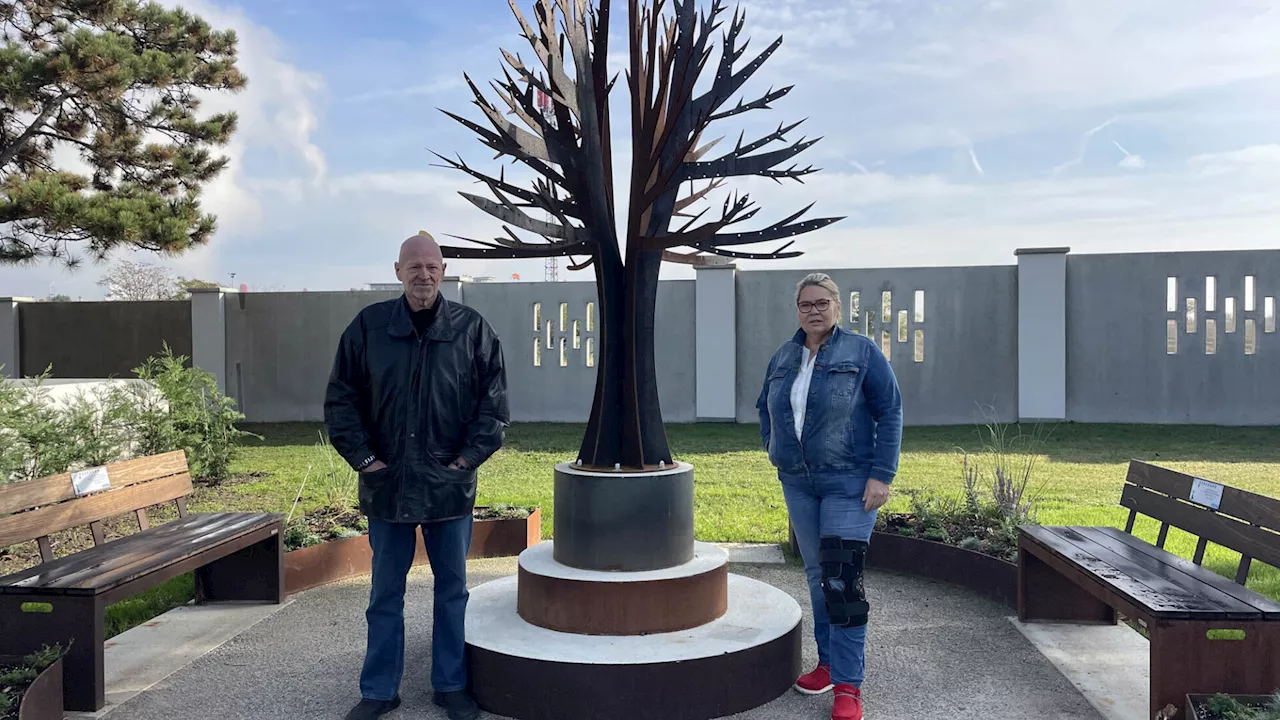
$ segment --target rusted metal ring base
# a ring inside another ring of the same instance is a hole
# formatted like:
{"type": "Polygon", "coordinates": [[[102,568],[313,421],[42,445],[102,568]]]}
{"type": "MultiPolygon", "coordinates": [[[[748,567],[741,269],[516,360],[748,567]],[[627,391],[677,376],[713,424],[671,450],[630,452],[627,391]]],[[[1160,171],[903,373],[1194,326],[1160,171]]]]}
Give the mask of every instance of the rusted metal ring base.
{"type": "Polygon", "coordinates": [[[686,630],[714,621],[726,612],[728,587],[728,554],[721,548],[705,543],[696,543],[694,560],[672,569],[637,573],[612,573],[582,570],[561,565],[553,559],[553,542],[546,542],[525,551],[520,557],[517,610],[522,619],[537,626],[562,632],[593,635],[638,635],[686,630]]]}
{"type": "Polygon", "coordinates": [[[801,671],[802,613],[793,597],[756,580],[729,575],[729,610],[723,618],[701,627],[676,633],[610,638],[559,633],[524,623],[515,613],[516,577],[510,577],[484,584],[471,592],[466,623],[468,674],[474,696],[482,709],[500,716],[528,720],[707,720],[750,710],[777,699],[791,688],[801,671]]]}

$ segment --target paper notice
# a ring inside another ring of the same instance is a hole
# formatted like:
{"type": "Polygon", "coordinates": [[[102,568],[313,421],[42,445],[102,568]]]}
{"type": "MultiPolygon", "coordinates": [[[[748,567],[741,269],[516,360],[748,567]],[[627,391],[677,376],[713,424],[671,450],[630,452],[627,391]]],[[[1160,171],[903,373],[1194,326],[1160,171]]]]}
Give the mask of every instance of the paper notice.
{"type": "Polygon", "coordinates": [[[108,473],[105,467],[96,467],[74,472],[71,475],[74,490],[77,496],[82,496],[89,493],[107,490],[111,487],[108,473]]]}
{"type": "Polygon", "coordinates": [[[1195,503],[1215,509],[1219,508],[1222,499],[1223,491],[1223,485],[1196,478],[1198,479],[1194,479],[1190,495],[1190,500],[1195,503]]]}

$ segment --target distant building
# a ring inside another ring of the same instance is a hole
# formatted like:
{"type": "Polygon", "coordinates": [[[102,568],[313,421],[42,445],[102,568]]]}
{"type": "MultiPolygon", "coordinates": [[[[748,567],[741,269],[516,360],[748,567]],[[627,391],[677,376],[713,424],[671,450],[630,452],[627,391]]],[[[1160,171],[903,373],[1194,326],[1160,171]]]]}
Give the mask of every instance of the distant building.
{"type": "Polygon", "coordinates": [[[373,291],[399,291],[403,289],[403,285],[397,282],[395,283],[368,283],[368,290],[373,291]]]}

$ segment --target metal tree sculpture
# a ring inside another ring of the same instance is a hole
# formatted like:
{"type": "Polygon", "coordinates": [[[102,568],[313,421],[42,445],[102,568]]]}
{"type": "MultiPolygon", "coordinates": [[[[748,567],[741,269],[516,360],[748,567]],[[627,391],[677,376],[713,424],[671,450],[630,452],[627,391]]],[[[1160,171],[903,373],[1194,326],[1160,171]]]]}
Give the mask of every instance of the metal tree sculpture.
{"type": "Polygon", "coordinates": [[[788,250],[793,240],[770,252],[745,252],[726,248],[786,239],[824,227],[843,218],[800,219],[811,205],[777,223],[750,232],[724,232],[729,227],[753,218],[760,210],[747,194],[727,198],[718,219],[701,222],[708,211],[690,212],[729,177],[753,175],[796,180],[816,171],[814,167],[775,169],[818,141],[802,139],[775,150],[751,154],[785,138],[801,123],[780,126],[773,133],[744,145],[741,135],[733,150],[713,159],[703,159],[720,140],[699,144],[710,124],[749,111],[767,109],[790,91],[791,85],[729,107],[725,106],[782,43],[781,36],[746,65],[734,70],[748,44],[738,42],[746,18],[737,10],[724,34],[714,79],[703,92],[694,92],[711,55],[711,34],[723,24],[724,3],[716,0],[700,15],[693,0],[673,0],[671,13],[664,14],[665,0],[629,0],[632,160],[625,246],[619,243],[616,230],[608,95],[616,81],[607,72],[610,0],[589,9],[588,0],[536,0],[535,26],[508,0],[543,69],[537,73],[504,49],[504,80],[491,84],[510,112],[505,114],[486,99],[469,77],[465,78],[492,129],[446,111],[499,154],[523,163],[538,175],[531,189],[478,171],[460,159],[438,158],[488,186],[495,199],[460,193],[473,205],[503,221],[505,236],[486,241],[455,237],[482,247],[444,247],[448,258],[524,258],[584,256],[569,269],[594,268],[600,309],[600,349],[594,402],[579,456],[585,467],[642,469],[672,462],[660,409],[655,360],[655,307],[661,262],[704,264],[713,256],[746,259],[790,258],[802,254],[788,250]],[[550,113],[539,108],[539,95],[550,100],[550,113]],[[539,211],[555,221],[542,220],[526,211],[539,211]],[[522,239],[512,227],[538,237],[522,239]],[[679,197],[686,183],[690,194],[679,197]]]}

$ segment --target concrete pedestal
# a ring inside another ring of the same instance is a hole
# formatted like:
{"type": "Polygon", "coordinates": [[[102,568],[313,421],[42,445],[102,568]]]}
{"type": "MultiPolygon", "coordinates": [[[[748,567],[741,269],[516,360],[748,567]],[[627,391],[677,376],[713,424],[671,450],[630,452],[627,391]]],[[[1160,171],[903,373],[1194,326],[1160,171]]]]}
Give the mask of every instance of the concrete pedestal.
{"type": "Polygon", "coordinates": [[[693,467],[679,462],[673,468],[644,472],[597,472],[562,463],[555,468],[555,538],[522,552],[518,575],[487,583],[471,591],[466,622],[470,686],[482,709],[519,720],[706,720],[745,711],[771,701],[792,687],[801,670],[801,609],[790,595],[758,581],[728,573],[726,551],[693,539],[693,467]]]}

